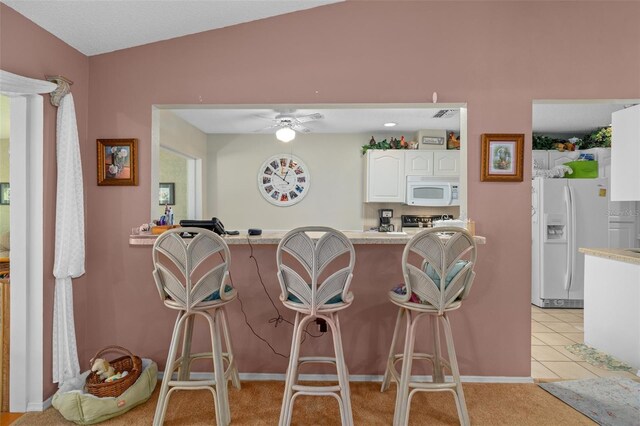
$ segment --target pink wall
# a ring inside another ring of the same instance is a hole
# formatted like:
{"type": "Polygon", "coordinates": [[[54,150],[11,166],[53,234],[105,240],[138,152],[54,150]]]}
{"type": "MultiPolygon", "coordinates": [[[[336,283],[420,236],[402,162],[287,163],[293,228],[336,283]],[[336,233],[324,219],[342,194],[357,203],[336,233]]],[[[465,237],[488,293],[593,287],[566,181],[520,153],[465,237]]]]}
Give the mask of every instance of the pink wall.
{"type": "MultiPolygon", "coordinates": [[[[87,209],[87,276],[76,285],[76,318],[82,365],[101,348],[116,341],[137,353],[164,361],[173,314],[161,305],[151,278],[150,249],[127,246],[128,229],[149,220],[151,104],[402,102],[428,102],[436,90],[441,102],[467,102],[469,109],[469,211],[490,243],[480,249],[478,274],[471,297],[453,321],[464,375],[528,376],[530,356],[530,195],[528,166],[523,183],[479,183],[481,133],[510,132],[526,133],[526,146],[530,145],[532,99],[640,98],[640,2],[357,2],[353,1],[204,33],[89,58],[89,129],[87,134],[85,105],[78,105],[86,177],[87,209]],[[136,187],[96,187],[95,139],[137,137],[140,141],[140,185],[136,187]]],[[[78,104],[86,97],[86,58],[2,6],[2,68],[36,77],[46,72],[67,74],[73,81],[78,104]],[[12,45],[5,35],[12,34],[12,45]]],[[[396,280],[397,249],[389,249],[390,274],[370,267],[386,257],[379,247],[364,248],[357,267],[359,285],[387,289],[396,280]]],[[[240,366],[243,371],[284,371],[283,363],[253,339],[241,323],[235,327],[237,351],[249,350],[261,355],[240,366]]],[[[243,292],[269,308],[250,270],[243,268],[235,276],[238,285],[253,290],[243,292]]],[[[350,314],[373,321],[385,315],[393,322],[393,310],[356,311],[350,314]]],[[[46,207],[48,230],[53,225],[53,182],[47,182],[46,207]]],[[[47,277],[45,331],[50,332],[52,281],[47,277]]],[[[50,335],[45,336],[45,383],[50,375],[50,335]]],[[[47,140],[53,142],[53,108],[46,107],[47,140]]],[[[53,145],[47,155],[46,177],[54,178],[53,145]]],[[[51,270],[53,234],[48,231],[47,269],[51,270]]],[[[246,264],[246,248],[234,248],[233,257],[246,264]]],[[[264,331],[274,338],[290,339],[289,331],[264,331]]],[[[353,365],[350,369],[362,372],[371,367],[353,365]]],[[[375,339],[374,330],[357,336],[375,339]]],[[[237,316],[239,307],[236,303],[229,308],[237,316]]],[[[259,259],[270,263],[266,250],[259,259]]],[[[368,305],[385,302],[362,299],[368,305]]],[[[264,266],[272,281],[273,270],[264,266]]]]}
{"type": "MultiPolygon", "coordinates": [[[[490,243],[481,248],[476,282],[470,299],[454,319],[464,375],[529,376],[530,364],[530,172],[527,166],[523,183],[480,183],[480,135],[485,132],[526,133],[526,146],[530,146],[532,99],[636,98],[640,96],[640,26],[640,4],[601,2],[577,3],[349,2],[167,41],[90,58],[90,140],[105,137],[136,137],[140,139],[140,187],[99,189],[92,180],[88,183],[90,216],[100,225],[89,229],[89,278],[93,296],[104,300],[85,317],[91,330],[103,330],[108,323],[110,332],[85,335],[83,360],[106,343],[116,340],[142,354],[152,355],[164,363],[173,315],[161,306],[151,280],[150,249],[128,247],[126,234],[129,227],[149,220],[151,104],[403,102],[426,102],[436,90],[441,102],[468,102],[469,112],[469,211],[490,243]]],[[[240,360],[242,371],[284,371],[284,365],[240,325],[235,328],[242,346],[238,350],[261,354],[259,364],[251,354],[240,360]]],[[[360,249],[356,295],[359,285],[386,290],[400,276],[393,273],[382,275],[373,267],[382,247],[360,249]]],[[[254,277],[244,268],[236,278],[238,286],[253,289],[242,293],[262,300],[262,309],[270,309],[254,277]]],[[[358,312],[357,324],[379,320],[380,310],[358,312]]],[[[389,268],[398,270],[398,249],[389,249],[389,268]]],[[[275,339],[290,339],[290,331],[263,331],[275,339]]],[[[351,367],[352,373],[377,372],[381,366],[351,367]]],[[[247,262],[246,254],[235,248],[236,264],[247,262]]],[[[391,309],[383,308],[389,324],[395,319],[391,309]]],[[[264,267],[273,283],[273,268],[264,267]]],[[[236,315],[239,305],[229,307],[236,315]]]]}
{"type": "MultiPolygon", "coordinates": [[[[89,73],[89,62],[88,58],[2,3],[0,9],[0,68],[13,73],[38,79],[44,79],[45,75],[63,75],[73,81],[72,92],[74,97],[85,180],[90,178],[85,164],[94,160],[95,152],[94,145],[87,140],[89,73]]],[[[54,248],[56,169],[56,108],[51,105],[47,94],[44,100],[44,343],[44,400],[58,388],[52,382],[52,329],[54,282],[53,274],[54,248]]],[[[86,277],[75,280],[75,306],[79,311],[85,304],[90,290],[86,277]]],[[[81,319],[77,323],[77,333],[83,336],[86,322],[81,319]]]]}

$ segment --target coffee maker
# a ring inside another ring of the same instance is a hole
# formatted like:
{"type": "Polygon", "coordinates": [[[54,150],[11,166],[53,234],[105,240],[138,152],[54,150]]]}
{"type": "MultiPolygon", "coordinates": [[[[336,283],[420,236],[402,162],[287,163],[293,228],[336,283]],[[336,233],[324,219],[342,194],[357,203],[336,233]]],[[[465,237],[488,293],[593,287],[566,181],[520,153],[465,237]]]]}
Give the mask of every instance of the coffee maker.
{"type": "Polygon", "coordinates": [[[379,221],[380,223],[378,229],[379,232],[394,232],[394,225],[390,223],[393,216],[393,209],[379,209],[379,221]]]}

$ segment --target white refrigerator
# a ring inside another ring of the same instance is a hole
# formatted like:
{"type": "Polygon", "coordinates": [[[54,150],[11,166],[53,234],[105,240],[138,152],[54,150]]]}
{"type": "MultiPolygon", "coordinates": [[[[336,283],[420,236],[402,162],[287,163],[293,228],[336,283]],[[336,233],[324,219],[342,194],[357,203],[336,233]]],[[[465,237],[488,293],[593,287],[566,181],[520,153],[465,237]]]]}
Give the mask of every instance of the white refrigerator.
{"type": "Polygon", "coordinates": [[[608,178],[586,179],[547,179],[536,177],[532,182],[532,303],[540,307],[557,308],[583,308],[584,278],[584,255],[578,252],[578,248],[608,248],[608,178]]]}

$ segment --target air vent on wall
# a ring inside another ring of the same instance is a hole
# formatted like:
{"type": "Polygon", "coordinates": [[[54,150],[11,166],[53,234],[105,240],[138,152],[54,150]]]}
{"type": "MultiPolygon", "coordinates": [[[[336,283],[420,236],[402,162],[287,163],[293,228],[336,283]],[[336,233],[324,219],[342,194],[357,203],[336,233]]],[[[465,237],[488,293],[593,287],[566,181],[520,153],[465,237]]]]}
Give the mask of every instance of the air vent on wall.
{"type": "Polygon", "coordinates": [[[454,109],[444,109],[437,112],[437,113],[433,115],[433,118],[450,118],[456,115],[458,111],[454,109]]]}

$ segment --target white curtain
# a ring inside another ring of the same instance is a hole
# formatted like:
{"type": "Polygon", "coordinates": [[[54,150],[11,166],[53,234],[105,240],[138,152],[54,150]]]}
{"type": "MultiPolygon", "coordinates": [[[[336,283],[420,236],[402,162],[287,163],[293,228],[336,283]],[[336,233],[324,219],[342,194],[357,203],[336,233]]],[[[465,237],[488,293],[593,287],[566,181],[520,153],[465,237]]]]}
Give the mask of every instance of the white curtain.
{"type": "Polygon", "coordinates": [[[61,384],[79,375],[80,371],[78,359],[75,332],[73,302],[72,279],[83,275],[85,271],[84,220],[83,180],[75,109],[72,94],[67,94],[60,102],[57,114],[57,183],[54,272],[55,280],[55,291],[53,333],[53,382],[61,384]]]}
{"type": "Polygon", "coordinates": [[[57,88],[56,84],[48,81],[33,79],[20,76],[0,69],[0,89],[3,94],[10,95],[27,95],[49,93],[53,91],[57,88]]]}

